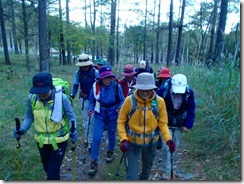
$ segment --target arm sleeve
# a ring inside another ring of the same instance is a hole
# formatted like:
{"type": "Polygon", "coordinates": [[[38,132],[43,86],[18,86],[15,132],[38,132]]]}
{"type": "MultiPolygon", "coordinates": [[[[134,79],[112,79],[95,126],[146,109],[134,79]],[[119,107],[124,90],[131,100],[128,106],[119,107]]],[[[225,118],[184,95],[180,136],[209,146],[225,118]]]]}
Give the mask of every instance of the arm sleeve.
{"type": "Polygon", "coordinates": [[[74,112],[73,108],[70,101],[65,94],[61,94],[63,95],[62,98],[63,102],[64,116],[68,118],[70,126],[71,128],[71,121],[74,121],[75,123],[75,128],[77,128],[76,120],[76,116],[74,112]]]}
{"type": "Polygon", "coordinates": [[[31,104],[31,95],[29,95],[27,101],[27,109],[26,114],[24,120],[24,121],[21,126],[20,128],[23,133],[27,132],[30,128],[34,120],[34,117],[31,104]]]}
{"type": "Polygon", "coordinates": [[[118,90],[119,102],[117,106],[118,109],[120,109],[125,99],[124,96],[122,88],[120,84],[118,84],[118,90]]]}
{"type": "Polygon", "coordinates": [[[194,93],[190,88],[190,95],[188,99],[188,103],[187,114],[186,125],[185,123],[186,128],[191,129],[193,126],[194,121],[195,117],[195,104],[194,93]]]}
{"type": "Polygon", "coordinates": [[[92,86],[89,97],[89,110],[94,110],[95,106],[95,104],[96,100],[94,96],[94,91],[92,86]]]}
{"type": "Polygon", "coordinates": [[[75,97],[77,93],[78,92],[79,82],[79,75],[78,77],[79,73],[78,71],[80,70],[77,70],[74,75],[74,77],[73,84],[74,82],[73,86],[72,93],[75,97]]]}

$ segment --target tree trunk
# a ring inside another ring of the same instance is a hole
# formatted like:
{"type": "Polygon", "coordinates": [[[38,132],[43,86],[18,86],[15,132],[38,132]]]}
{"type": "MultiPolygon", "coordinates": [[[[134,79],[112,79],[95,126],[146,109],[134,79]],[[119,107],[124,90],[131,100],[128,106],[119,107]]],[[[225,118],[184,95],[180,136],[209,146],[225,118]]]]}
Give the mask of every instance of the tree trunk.
{"type": "Polygon", "coordinates": [[[14,1],[12,0],[11,1],[11,14],[12,28],[13,35],[14,47],[15,54],[19,54],[19,51],[17,41],[16,25],[15,16],[14,5],[14,1]]]}
{"type": "Polygon", "coordinates": [[[167,57],[167,61],[166,65],[168,68],[171,64],[172,50],[172,34],[173,28],[172,24],[173,18],[173,0],[171,0],[170,7],[170,12],[169,25],[169,29],[168,42],[168,46],[167,57]]]}
{"type": "Polygon", "coordinates": [[[69,0],[66,0],[66,27],[67,35],[66,33],[67,37],[67,63],[70,64],[71,64],[71,50],[70,35],[70,26],[69,11],[69,0]]]}
{"type": "Polygon", "coordinates": [[[59,0],[59,15],[60,29],[59,36],[60,34],[59,40],[60,38],[59,42],[60,40],[60,64],[63,63],[61,64],[66,65],[66,61],[65,50],[64,37],[63,28],[62,13],[61,0],[59,0]]]}
{"type": "Polygon", "coordinates": [[[178,66],[180,62],[180,53],[181,43],[182,31],[183,25],[184,15],[186,0],[183,0],[182,4],[182,8],[181,15],[180,24],[178,30],[178,35],[177,46],[175,60],[176,65],[178,66]]]}
{"type": "Polygon", "coordinates": [[[146,44],[147,30],[147,8],[148,0],[146,0],[145,13],[144,28],[143,44],[143,60],[146,60],[146,44]]]}
{"type": "Polygon", "coordinates": [[[208,59],[206,63],[208,67],[210,65],[210,61],[213,59],[214,51],[214,47],[213,49],[214,45],[215,31],[216,26],[217,12],[217,5],[219,0],[215,0],[214,3],[213,16],[211,22],[211,32],[210,41],[208,55],[208,59]]]}
{"type": "Polygon", "coordinates": [[[222,60],[222,58],[221,56],[223,52],[224,46],[224,36],[226,23],[227,13],[228,4],[228,0],[221,0],[221,9],[220,13],[219,24],[217,32],[217,36],[215,50],[214,64],[216,65],[221,64],[222,60]]]}
{"type": "Polygon", "coordinates": [[[2,4],[2,0],[0,0],[0,15],[1,29],[3,44],[4,49],[5,63],[7,65],[11,65],[10,59],[9,56],[7,41],[6,34],[5,26],[4,17],[2,4]]]}
{"type": "Polygon", "coordinates": [[[47,36],[46,11],[46,0],[39,0],[38,3],[39,21],[39,46],[40,64],[40,71],[44,71],[49,72],[50,70],[50,64],[48,58],[47,36]]]}
{"type": "Polygon", "coordinates": [[[26,13],[25,0],[22,0],[22,10],[24,25],[24,35],[25,47],[26,63],[27,71],[30,72],[31,70],[30,66],[29,53],[29,44],[28,40],[29,38],[28,29],[27,20],[26,13]]]}
{"type": "Polygon", "coordinates": [[[159,0],[158,9],[158,14],[157,27],[158,31],[156,33],[156,57],[155,55],[156,59],[155,57],[155,63],[158,64],[159,64],[159,36],[160,32],[158,28],[159,28],[160,24],[160,18],[161,10],[160,12],[161,6],[161,0],[159,0]]]}
{"type": "Polygon", "coordinates": [[[108,54],[109,52],[108,59],[108,60],[111,66],[114,66],[115,50],[114,46],[115,44],[114,45],[115,39],[115,31],[116,15],[116,0],[111,0],[111,17],[110,30],[109,45],[109,49],[108,54]]]}

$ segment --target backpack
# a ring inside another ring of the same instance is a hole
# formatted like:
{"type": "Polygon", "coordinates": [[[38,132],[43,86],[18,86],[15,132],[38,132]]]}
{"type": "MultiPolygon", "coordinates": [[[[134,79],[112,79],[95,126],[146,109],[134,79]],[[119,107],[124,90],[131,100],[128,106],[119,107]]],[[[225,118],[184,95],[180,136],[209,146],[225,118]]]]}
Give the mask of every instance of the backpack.
{"type": "MultiPolygon", "coordinates": [[[[147,110],[151,110],[150,109],[152,110],[154,115],[157,120],[158,118],[158,96],[156,93],[155,96],[153,100],[151,101],[151,105],[152,107],[151,108],[147,108],[147,110]]],[[[141,108],[137,107],[137,102],[135,98],[134,94],[129,95],[131,96],[131,103],[132,105],[131,110],[128,116],[127,117],[127,123],[132,116],[136,110],[137,109],[143,109],[145,108],[141,108]]]]}
{"type": "Polygon", "coordinates": [[[59,86],[63,87],[62,88],[63,93],[67,95],[68,97],[69,95],[69,83],[66,81],[60,78],[52,78],[53,84],[55,87],[59,86]]]}

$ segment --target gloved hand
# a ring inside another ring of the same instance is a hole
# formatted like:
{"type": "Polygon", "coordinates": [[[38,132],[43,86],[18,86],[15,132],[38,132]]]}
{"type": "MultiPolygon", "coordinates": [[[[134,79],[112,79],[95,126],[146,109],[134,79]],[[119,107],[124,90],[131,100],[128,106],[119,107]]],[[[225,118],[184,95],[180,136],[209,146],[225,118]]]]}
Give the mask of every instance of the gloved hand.
{"type": "Polygon", "coordinates": [[[78,135],[77,131],[74,131],[74,133],[70,133],[70,137],[73,144],[74,143],[78,140],[78,135]]]}
{"type": "Polygon", "coordinates": [[[171,153],[173,153],[175,150],[176,146],[175,142],[171,141],[173,140],[168,140],[166,144],[168,145],[170,152],[171,153]]]}
{"type": "Polygon", "coordinates": [[[17,140],[19,140],[22,134],[23,136],[24,132],[24,131],[20,129],[17,131],[15,128],[14,131],[14,138],[17,140]]]}
{"type": "Polygon", "coordinates": [[[120,145],[120,148],[122,152],[127,152],[129,149],[129,142],[127,140],[123,140],[120,145]]]}
{"type": "Polygon", "coordinates": [[[93,113],[93,110],[88,110],[88,114],[87,112],[88,117],[91,117],[93,113]]]}
{"type": "Polygon", "coordinates": [[[70,95],[70,96],[73,100],[75,97],[75,95],[71,94],[70,95]]]}

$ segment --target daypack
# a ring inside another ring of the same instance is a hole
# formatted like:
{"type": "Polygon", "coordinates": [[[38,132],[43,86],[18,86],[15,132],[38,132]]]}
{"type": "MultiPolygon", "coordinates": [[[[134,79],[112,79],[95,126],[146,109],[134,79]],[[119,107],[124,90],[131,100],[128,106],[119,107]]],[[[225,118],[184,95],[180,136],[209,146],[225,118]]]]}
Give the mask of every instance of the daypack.
{"type": "MultiPolygon", "coordinates": [[[[154,115],[157,120],[159,115],[158,110],[158,96],[156,93],[155,96],[153,100],[151,102],[151,108],[147,108],[147,110],[152,110],[154,115]]],[[[140,108],[137,106],[137,102],[135,98],[134,94],[129,95],[131,96],[131,101],[132,107],[131,105],[131,110],[127,117],[127,122],[128,122],[130,118],[131,118],[134,113],[136,109],[140,109],[142,110],[145,108],[140,108]]]]}
{"type": "Polygon", "coordinates": [[[60,78],[52,78],[53,84],[55,87],[59,86],[63,87],[62,88],[63,93],[67,95],[68,97],[69,95],[69,83],[66,81],[60,78]]]}

